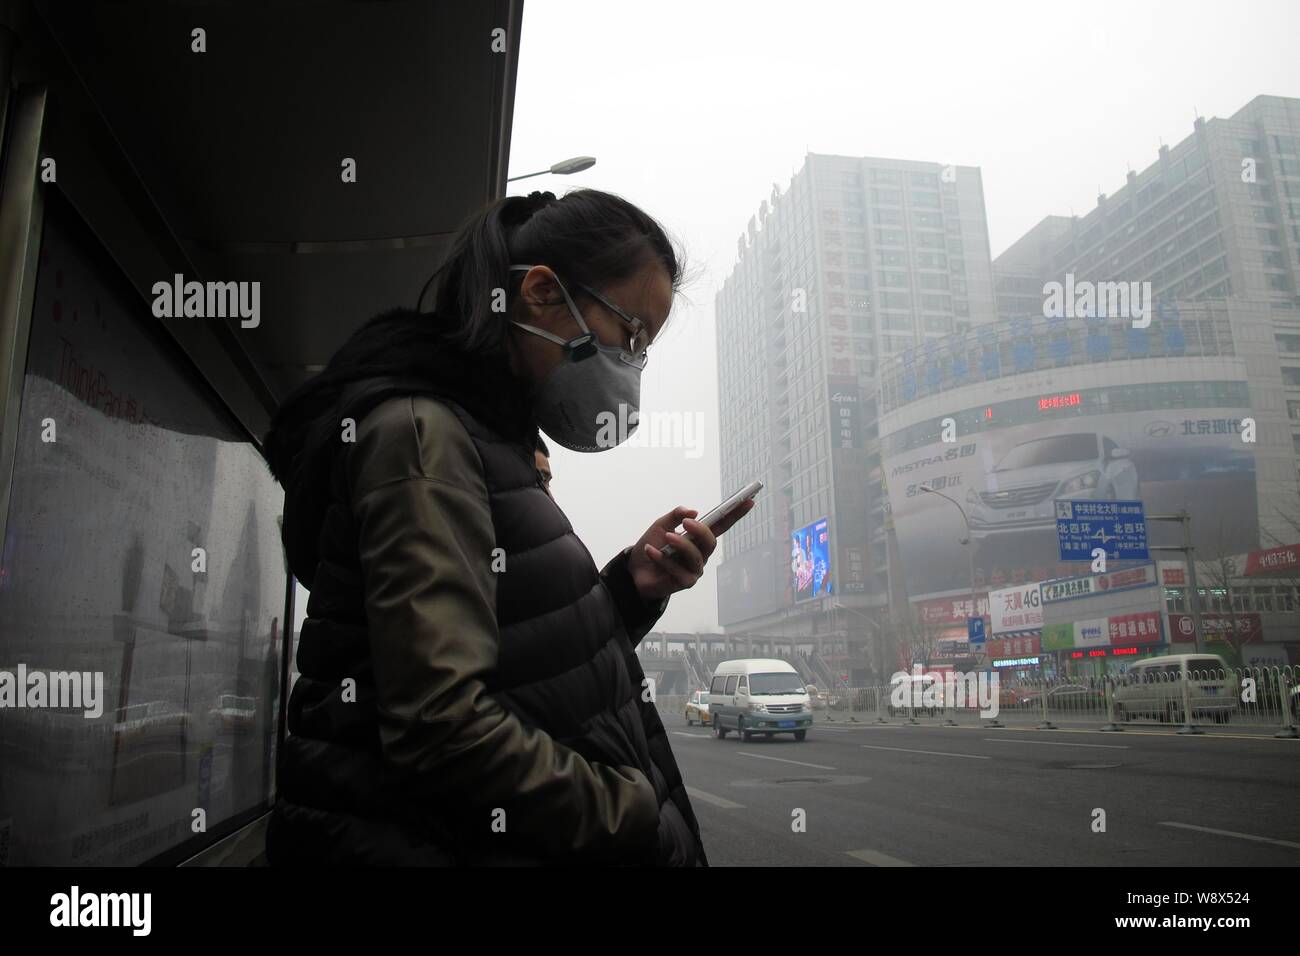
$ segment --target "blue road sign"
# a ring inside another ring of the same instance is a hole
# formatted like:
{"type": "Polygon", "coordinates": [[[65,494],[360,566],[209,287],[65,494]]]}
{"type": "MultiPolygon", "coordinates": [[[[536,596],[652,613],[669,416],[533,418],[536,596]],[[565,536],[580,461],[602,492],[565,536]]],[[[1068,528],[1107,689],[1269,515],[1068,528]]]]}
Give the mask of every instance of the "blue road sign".
{"type": "Polygon", "coordinates": [[[970,644],[983,644],[985,641],[985,625],[983,617],[968,617],[968,639],[970,644]]]}
{"type": "Polygon", "coordinates": [[[1109,560],[1149,560],[1145,519],[1142,501],[1113,501],[1097,500],[1077,501],[1056,499],[1055,507],[1060,559],[1064,561],[1091,561],[1093,549],[1103,548],[1109,560]]]}

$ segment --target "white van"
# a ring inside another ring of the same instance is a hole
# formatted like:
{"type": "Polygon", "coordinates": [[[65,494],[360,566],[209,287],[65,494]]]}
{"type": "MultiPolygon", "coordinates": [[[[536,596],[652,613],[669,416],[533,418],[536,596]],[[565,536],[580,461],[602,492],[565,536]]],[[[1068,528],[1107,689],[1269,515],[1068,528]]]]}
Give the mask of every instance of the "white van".
{"type": "Polygon", "coordinates": [[[1149,717],[1168,722],[1184,722],[1183,681],[1188,680],[1187,694],[1193,717],[1204,715],[1220,723],[1226,723],[1236,706],[1236,691],[1231,674],[1222,658],[1208,654],[1183,654],[1148,658],[1134,663],[1114,689],[1114,707],[1116,719],[1123,721],[1135,717],[1149,717]]]}
{"type": "Polygon", "coordinates": [[[813,720],[811,699],[797,670],[790,663],[775,659],[742,659],[722,662],[715,670],[709,693],[709,711],[715,737],[722,740],[731,729],[737,731],[743,741],[750,741],[756,732],[770,739],[775,733],[792,733],[796,740],[804,740],[813,720]]]}

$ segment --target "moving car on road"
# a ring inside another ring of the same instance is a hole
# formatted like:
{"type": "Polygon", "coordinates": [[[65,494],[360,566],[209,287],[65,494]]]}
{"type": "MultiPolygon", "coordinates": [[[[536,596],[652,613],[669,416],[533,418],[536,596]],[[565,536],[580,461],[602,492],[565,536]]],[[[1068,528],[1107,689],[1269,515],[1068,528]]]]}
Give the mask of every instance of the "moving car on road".
{"type": "Polygon", "coordinates": [[[708,726],[710,722],[708,696],[707,692],[697,690],[692,693],[685,706],[684,715],[688,726],[693,726],[697,720],[701,726],[708,726]]]}
{"type": "Polygon", "coordinates": [[[1184,722],[1184,684],[1193,719],[1198,715],[1210,717],[1216,722],[1226,723],[1236,706],[1236,693],[1224,660],[1216,655],[1198,654],[1185,654],[1155,657],[1136,662],[1128,670],[1123,681],[1114,690],[1115,719],[1123,721],[1136,717],[1148,717],[1170,722],[1184,722]]]}
{"type": "Polygon", "coordinates": [[[717,739],[723,739],[730,730],[735,730],[745,742],[751,741],[753,733],[762,733],[769,740],[775,733],[789,733],[802,742],[813,723],[811,700],[797,670],[785,661],[773,659],[743,659],[722,662],[715,670],[709,694],[711,720],[717,739]]]}
{"type": "MultiPolygon", "coordinates": [[[[1066,683],[1047,688],[1047,706],[1050,711],[1070,711],[1100,713],[1105,709],[1104,689],[1078,683],[1066,683]]],[[[1023,688],[1018,695],[1018,706],[1032,708],[1042,708],[1042,688],[1023,688]]]]}

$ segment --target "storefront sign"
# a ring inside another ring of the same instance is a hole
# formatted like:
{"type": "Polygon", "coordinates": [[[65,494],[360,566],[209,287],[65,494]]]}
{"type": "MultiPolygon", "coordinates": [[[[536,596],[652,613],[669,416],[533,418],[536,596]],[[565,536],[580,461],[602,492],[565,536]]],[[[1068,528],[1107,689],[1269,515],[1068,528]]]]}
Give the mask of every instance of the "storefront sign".
{"type": "Polygon", "coordinates": [[[990,639],[986,641],[985,653],[990,658],[1018,657],[1039,654],[1042,649],[1040,638],[1036,635],[1012,638],[990,639]]]}
{"type": "Polygon", "coordinates": [[[1043,617],[1039,583],[1034,583],[993,591],[989,595],[991,630],[994,635],[1016,632],[1037,631],[1043,626],[1043,617]]]}
{"type": "Polygon", "coordinates": [[[1157,643],[1161,641],[1160,613],[1156,610],[1109,617],[1107,621],[1109,644],[1140,643],[1157,643]]]}
{"type": "Polygon", "coordinates": [[[1251,552],[1247,557],[1245,576],[1292,576],[1300,574],[1300,543],[1251,552]]]}
{"type": "Polygon", "coordinates": [[[1044,582],[1042,586],[1042,601],[1045,604],[1156,585],[1156,568],[1154,564],[1146,564],[1138,567],[1104,574],[1044,582]]]}
{"type": "MultiPolygon", "coordinates": [[[[1207,642],[1225,642],[1234,629],[1234,615],[1218,612],[1202,612],[1201,617],[1204,636],[1207,642]]],[[[1236,639],[1230,642],[1236,645],[1263,641],[1262,617],[1256,612],[1239,612],[1235,616],[1236,639]]],[[[1170,622],[1174,643],[1194,643],[1194,621],[1190,614],[1170,614],[1170,622]]]]}

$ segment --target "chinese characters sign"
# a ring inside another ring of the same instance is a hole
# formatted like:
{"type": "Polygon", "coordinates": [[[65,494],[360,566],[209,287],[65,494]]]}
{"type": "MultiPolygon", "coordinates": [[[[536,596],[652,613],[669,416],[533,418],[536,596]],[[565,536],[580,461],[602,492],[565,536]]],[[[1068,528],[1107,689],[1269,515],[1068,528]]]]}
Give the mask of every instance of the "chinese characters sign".
{"type": "Polygon", "coordinates": [[[1055,503],[1057,531],[1061,561],[1091,561],[1093,549],[1102,548],[1110,560],[1148,560],[1147,539],[1142,501],[1078,501],[1057,499],[1055,503]]]}

